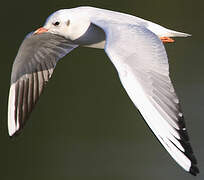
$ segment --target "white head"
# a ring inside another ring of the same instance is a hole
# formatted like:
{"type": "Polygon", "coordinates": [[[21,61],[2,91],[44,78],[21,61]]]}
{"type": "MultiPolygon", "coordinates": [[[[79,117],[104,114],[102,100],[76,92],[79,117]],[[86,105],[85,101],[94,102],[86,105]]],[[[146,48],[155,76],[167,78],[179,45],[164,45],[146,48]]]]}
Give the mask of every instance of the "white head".
{"type": "Polygon", "coordinates": [[[37,34],[47,31],[48,32],[61,35],[68,39],[73,40],[77,39],[86,32],[90,24],[90,22],[87,16],[78,11],[77,12],[75,8],[71,9],[65,9],[57,11],[49,16],[44,26],[36,31],[37,34]],[[43,28],[45,31],[42,30],[43,28]]]}

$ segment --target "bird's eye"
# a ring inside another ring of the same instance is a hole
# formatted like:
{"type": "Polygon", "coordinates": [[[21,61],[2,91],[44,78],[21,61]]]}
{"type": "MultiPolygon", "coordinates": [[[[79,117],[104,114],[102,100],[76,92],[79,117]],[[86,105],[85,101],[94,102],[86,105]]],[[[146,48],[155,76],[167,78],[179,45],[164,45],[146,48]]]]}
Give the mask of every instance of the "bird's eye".
{"type": "Polygon", "coordinates": [[[55,21],[57,22],[53,23],[54,26],[57,26],[61,23],[59,21],[55,21]]]}

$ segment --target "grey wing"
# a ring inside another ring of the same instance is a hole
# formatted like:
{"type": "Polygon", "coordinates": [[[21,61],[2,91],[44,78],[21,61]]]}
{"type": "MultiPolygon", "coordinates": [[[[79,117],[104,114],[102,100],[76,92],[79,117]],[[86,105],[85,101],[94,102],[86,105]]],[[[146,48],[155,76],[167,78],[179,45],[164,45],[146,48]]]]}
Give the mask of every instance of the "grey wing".
{"type": "Polygon", "coordinates": [[[21,130],[25,123],[32,110],[44,88],[51,76],[58,60],[64,56],[72,50],[78,46],[73,44],[72,44],[66,39],[60,36],[49,33],[45,33],[34,35],[32,33],[26,37],[20,47],[17,55],[13,64],[12,72],[11,77],[11,83],[9,95],[8,106],[8,125],[9,135],[11,136],[15,134],[21,130]]]}
{"type": "Polygon", "coordinates": [[[195,176],[199,171],[196,165],[197,163],[192,150],[189,140],[179,102],[169,76],[169,69],[168,60],[165,49],[161,41],[154,33],[143,27],[135,25],[110,23],[102,21],[93,20],[93,22],[104,30],[106,34],[106,46],[105,50],[111,60],[115,66],[119,74],[120,79],[127,93],[144,118],[146,122],[164,147],[180,166],[195,176]]]}

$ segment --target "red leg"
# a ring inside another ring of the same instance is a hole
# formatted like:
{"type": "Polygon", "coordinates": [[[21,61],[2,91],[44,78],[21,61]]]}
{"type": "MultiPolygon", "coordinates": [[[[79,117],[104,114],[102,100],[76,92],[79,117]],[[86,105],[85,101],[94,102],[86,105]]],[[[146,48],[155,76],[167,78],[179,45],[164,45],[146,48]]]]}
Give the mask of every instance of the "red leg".
{"type": "Polygon", "coordinates": [[[160,39],[161,39],[163,43],[170,43],[171,41],[171,43],[175,41],[175,40],[169,37],[160,37],[160,39]]]}

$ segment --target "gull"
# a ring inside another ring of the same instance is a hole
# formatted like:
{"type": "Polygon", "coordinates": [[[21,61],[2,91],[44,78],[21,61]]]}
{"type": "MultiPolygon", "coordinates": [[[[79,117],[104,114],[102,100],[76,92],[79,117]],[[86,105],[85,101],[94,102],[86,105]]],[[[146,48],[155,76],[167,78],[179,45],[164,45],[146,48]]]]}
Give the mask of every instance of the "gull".
{"type": "Polygon", "coordinates": [[[44,25],[44,26],[27,35],[20,47],[14,62],[12,70],[8,104],[8,131],[10,136],[14,136],[20,132],[24,126],[30,114],[45,86],[51,77],[54,69],[58,61],[72,50],[78,47],[88,47],[104,49],[118,73],[120,80],[128,95],[145,120],[147,124],[163,146],[177,163],[185,170],[193,175],[199,173],[197,166],[197,162],[191,147],[179,101],[176,94],[169,75],[169,66],[166,52],[163,43],[175,41],[171,37],[187,37],[191,35],[185,33],[174,31],[154,23],[132,15],[87,6],[74,8],[58,10],[49,16],[44,25]]]}

